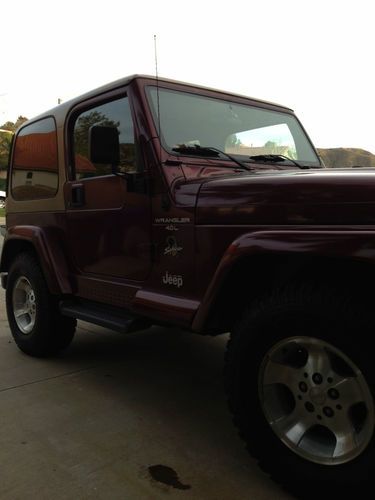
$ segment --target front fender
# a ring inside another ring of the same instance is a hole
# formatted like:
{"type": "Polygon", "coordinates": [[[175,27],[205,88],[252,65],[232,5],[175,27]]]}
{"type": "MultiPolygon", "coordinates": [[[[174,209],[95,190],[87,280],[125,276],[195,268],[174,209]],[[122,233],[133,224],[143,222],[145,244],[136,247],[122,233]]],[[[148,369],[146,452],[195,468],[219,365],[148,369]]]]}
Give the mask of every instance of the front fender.
{"type": "Polygon", "coordinates": [[[360,261],[370,261],[375,265],[375,231],[368,230],[354,231],[331,231],[319,230],[281,231],[262,231],[245,234],[231,243],[225,252],[207,289],[193,322],[192,327],[193,331],[201,331],[209,314],[211,308],[220,291],[222,285],[233,267],[241,259],[259,255],[302,255],[314,257],[348,258],[360,261]]]}
{"type": "Polygon", "coordinates": [[[62,245],[62,240],[58,232],[54,229],[36,227],[34,226],[24,225],[26,226],[13,226],[7,229],[2,249],[0,268],[0,273],[7,273],[14,259],[20,252],[27,251],[33,252],[37,257],[47,283],[50,292],[54,294],[72,294],[72,288],[69,277],[69,270],[63,250],[62,245]]]}

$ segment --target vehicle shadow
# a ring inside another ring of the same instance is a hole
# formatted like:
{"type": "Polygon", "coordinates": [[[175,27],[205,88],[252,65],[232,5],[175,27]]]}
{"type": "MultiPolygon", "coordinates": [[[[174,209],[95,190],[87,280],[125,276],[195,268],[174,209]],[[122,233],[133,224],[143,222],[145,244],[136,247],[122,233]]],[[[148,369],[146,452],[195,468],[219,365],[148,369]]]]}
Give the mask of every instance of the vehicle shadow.
{"type": "Polygon", "coordinates": [[[202,438],[216,438],[216,430],[221,434],[222,430],[218,424],[231,427],[231,420],[226,407],[226,400],[223,381],[223,372],[226,336],[218,338],[203,337],[171,328],[154,327],[148,330],[127,335],[121,335],[101,329],[85,331],[82,327],[69,349],[53,362],[69,367],[83,366],[87,368],[85,379],[91,378],[97,389],[121,401],[123,398],[137,401],[137,405],[144,408],[144,414],[163,417],[178,414],[182,425],[191,427],[191,432],[202,434],[202,438]],[[215,428],[210,425],[213,421],[217,422],[215,428]]]}
{"type": "MultiPolygon", "coordinates": [[[[200,478],[203,469],[207,484],[215,484],[222,496],[214,497],[206,492],[204,498],[242,498],[248,490],[252,498],[275,499],[291,498],[261,472],[246,451],[233,425],[227,406],[223,378],[225,347],[228,336],[224,335],[216,338],[199,336],[178,329],[157,327],[125,336],[80,323],[78,334],[70,348],[53,362],[63,364],[64,368],[83,366],[86,370],[77,374],[85,392],[93,392],[99,405],[106,402],[116,406],[116,411],[131,414],[134,425],[141,428],[143,439],[158,443],[166,466],[173,466],[176,461],[184,468],[183,460],[193,468],[200,478]],[[238,491],[238,496],[228,492],[238,491]],[[179,450],[177,459],[175,450],[179,450]]],[[[194,479],[202,484],[202,479],[195,478],[194,473],[189,481],[194,488],[194,479]]],[[[151,462],[144,465],[144,474],[147,475],[147,467],[158,465],[151,462]]],[[[126,439],[133,439],[130,432],[126,439]]]]}

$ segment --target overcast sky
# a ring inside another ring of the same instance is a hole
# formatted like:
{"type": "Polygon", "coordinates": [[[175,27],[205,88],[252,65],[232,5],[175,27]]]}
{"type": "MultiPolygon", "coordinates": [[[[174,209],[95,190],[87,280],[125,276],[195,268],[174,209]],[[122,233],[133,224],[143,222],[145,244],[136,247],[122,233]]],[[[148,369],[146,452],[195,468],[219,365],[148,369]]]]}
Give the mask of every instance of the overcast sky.
{"type": "Polygon", "coordinates": [[[134,73],[155,74],[154,35],[157,35],[159,75],[235,92],[280,103],[293,108],[317,147],[359,147],[375,153],[375,131],[372,121],[375,111],[374,41],[375,33],[372,0],[273,0],[191,1],[165,0],[154,1],[80,0],[8,0],[1,5],[1,22],[0,125],[8,120],[15,121],[20,114],[30,117],[56,105],[58,98],[66,100],[103,84],[134,73]]]}

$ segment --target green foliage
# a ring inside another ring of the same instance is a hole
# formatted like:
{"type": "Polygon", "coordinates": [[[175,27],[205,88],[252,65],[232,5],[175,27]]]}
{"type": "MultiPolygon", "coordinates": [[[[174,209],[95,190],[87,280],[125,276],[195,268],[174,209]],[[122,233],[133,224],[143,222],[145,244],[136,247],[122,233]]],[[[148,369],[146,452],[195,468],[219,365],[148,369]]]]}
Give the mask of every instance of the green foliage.
{"type": "Polygon", "coordinates": [[[8,133],[0,131],[0,170],[3,170],[7,168],[8,162],[8,158],[12,139],[12,135],[8,133]]]}
{"type": "Polygon", "coordinates": [[[22,124],[28,120],[29,119],[25,117],[21,115],[20,115],[15,122],[8,121],[0,127],[2,129],[8,130],[12,132],[15,132],[22,124]]]}
{"type": "Polygon", "coordinates": [[[242,143],[240,139],[236,134],[233,134],[228,137],[228,138],[225,145],[227,147],[233,147],[240,146],[242,143]]]}
{"type": "Polygon", "coordinates": [[[6,170],[8,163],[8,159],[10,147],[12,139],[12,134],[3,131],[15,132],[27,119],[27,118],[23,116],[19,116],[16,122],[7,121],[7,122],[0,126],[1,131],[0,132],[0,170],[6,170]]]}
{"type": "Polygon", "coordinates": [[[119,122],[115,122],[109,119],[102,113],[96,111],[92,111],[81,115],[77,121],[75,125],[74,134],[74,140],[75,154],[79,154],[87,158],[89,157],[88,145],[89,131],[90,127],[94,125],[98,125],[117,128],[120,124],[119,122]]]}
{"type": "Polygon", "coordinates": [[[278,144],[275,142],[271,141],[267,141],[264,145],[264,149],[265,147],[268,151],[269,149],[271,153],[276,152],[277,148],[278,148],[278,144]]]}

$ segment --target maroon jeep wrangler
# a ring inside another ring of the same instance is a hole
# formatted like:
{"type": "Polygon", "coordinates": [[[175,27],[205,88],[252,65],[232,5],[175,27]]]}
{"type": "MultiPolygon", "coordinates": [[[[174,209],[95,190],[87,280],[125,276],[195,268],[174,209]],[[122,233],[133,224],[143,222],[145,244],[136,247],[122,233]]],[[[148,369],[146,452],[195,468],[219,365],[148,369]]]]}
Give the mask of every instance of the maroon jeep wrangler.
{"type": "Polygon", "coordinates": [[[11,331],[19,348],[31,356],[50,356],[67,347],[73,339],[77,318],[123,332],[131,332],[156,324],[177,326],[202,334],[216,335],[230,331],[225,372],[230,409],[249,450],[266,472],[300,496],[365,487],[375,471],[374,407],[375,368],[372,356],[374,329],[372,289],[375,279],[375,172],[370,169],[326,169],[298,120],[290,108],[220,91],[152,77],[133,76],[99,88],[28,121],[16,133],[11,150],[5,236],[0,267],[11,331]]]}

